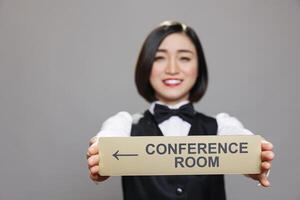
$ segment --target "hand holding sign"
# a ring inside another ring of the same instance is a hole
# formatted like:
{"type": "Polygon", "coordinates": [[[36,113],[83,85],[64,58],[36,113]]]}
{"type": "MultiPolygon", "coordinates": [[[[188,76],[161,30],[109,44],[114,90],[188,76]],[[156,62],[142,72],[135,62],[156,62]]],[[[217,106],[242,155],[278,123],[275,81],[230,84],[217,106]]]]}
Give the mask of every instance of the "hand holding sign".
{"type": "Polygon", "coordinates": [[[90,178],[94,181],[100,182],[105,180],[109,177],[107,176],[101,176],[99,170],[99,153],[98,142],[96,137],[93,137],[90,141],[90,146],[88,149],[87,155],[89,171],[90,171],[90,178]]]}
{"type": "Polygon", "coordinates": [[[271,163],[274,158],[275,155],[273,151],[273,146],[271,143],[264,140],[263,140],[261,144],[261,173],[259,174],[251,174],[245,175],[255,180],[259,181],[262,186],[266,187],[270,186],[270,183],[267,176],[268,173],[271,168],[271,163]]]}

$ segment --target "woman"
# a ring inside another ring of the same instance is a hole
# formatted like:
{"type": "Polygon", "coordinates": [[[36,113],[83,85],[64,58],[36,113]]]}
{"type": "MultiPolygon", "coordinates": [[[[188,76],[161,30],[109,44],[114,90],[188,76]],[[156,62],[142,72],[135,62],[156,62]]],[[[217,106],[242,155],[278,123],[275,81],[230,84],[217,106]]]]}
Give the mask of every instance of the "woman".
{"type": "MultiPolygon", "coordinates": [[[[179,22],[172,22],[168,21],[163,23],[149,34],[143,45],[136,65],[135,80],[139,94],[151,103],[150,108],[141,115],[131,115],[126,112],[121,112],[105,121],[100,132],[97,136],[91,139],[87,155],[91,179],[98,182],[106,180],[108,177],[101,176],[99,172],[99,154],[96,142],[97,137],[106,136],[174,136],[205,135],[252,134],[249,130],[243,128],[242,124],[235,118],[223,113],[217,115],[216,119],[205,115],[194,110],[192,103],[197,102],[202,98],[206,90],[208,82],[207,66],[201,44],[196,34],[193,29],[179,22]]],[[[176,198],[199,199],[226,199],[224,185],[224,179],[223,175],[200,175],[196,176],[130,176],[122,177],[123,190],[125,199],[172,199],[176,198]]],[[[271,162],[274,157],[271,143],[264,141],[261,146],[262,152],[261,174],[247,175],[247,176],[259,181],[261,185],[266,187],[270,185],[266,173],[271,167],[271,162]]]]}

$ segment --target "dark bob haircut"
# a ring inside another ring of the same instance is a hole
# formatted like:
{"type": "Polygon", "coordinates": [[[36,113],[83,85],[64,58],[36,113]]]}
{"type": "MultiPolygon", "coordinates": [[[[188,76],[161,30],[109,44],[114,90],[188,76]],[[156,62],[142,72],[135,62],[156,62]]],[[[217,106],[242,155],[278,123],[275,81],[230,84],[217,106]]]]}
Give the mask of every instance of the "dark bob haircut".
{"type": "Polygon", "coordinates": [[[155,96],[155,92],[153,88],[150,83],[150,76],[153,64],[157,50],[164,39],[169,35],[175,33],[184,33],[191,40],[195,47],[197,53],[198,61],[198,76],[196,81],[190,92],[189,97],[190,102],[196,102],[200,100],[203,96],[207,88],[208,82],[208,76],[207,67],[204,55],[200,41],[197,35],[193,29],[179,22],[165,21],[160,26],[155,29],[148,35],[143,44],[137,61],[135,73],[135,82],[138,91],[141,96],[145,98],[148,102],[152,102],[157,100],[155,96]]]}

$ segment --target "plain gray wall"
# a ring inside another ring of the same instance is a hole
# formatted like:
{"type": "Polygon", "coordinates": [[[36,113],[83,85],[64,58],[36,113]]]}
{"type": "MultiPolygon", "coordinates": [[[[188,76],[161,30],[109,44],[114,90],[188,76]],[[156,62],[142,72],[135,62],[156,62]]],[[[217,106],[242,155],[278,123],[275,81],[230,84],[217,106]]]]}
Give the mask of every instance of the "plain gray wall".
{"type": "Polygon", "coordinates": [[[267,138],[274,144],[276,156],[270,178],[272,187],[267,189],[258,187],[255,182],[240,175],[226,175],[226,187],[229,200],[275,199],[279,200],[284,199],[299,200],[300,163],[298,151],[300,135],[299,130],[300,97],[299,93],[300,53],[300,0],[234,0],[220,1],[212,0],[198,1],[150,1],[42,0],[0,0],[0,87],[1,91],[0,108],[1,137],[0,142],[0,200],[41,199],[45,200],[122,199],[122,191],[119,177],[114,177],[103,183],[96,185],[89,180],[85,156],[89,138],[97,133],[105,119],[119,111],[124,110],[132,113],[144,111],[149,105],[137,94],[133,79],[134,67],[141,44],[148,33],[162,21],[168,19],[181,20],[194,28],[199,35],[204,47],[210,74],[210,84],[205,98],[195,106],[198,110],[210,115],[214,115],[220,112],[227,112],[239,118],[248,129],[267,138]]]}

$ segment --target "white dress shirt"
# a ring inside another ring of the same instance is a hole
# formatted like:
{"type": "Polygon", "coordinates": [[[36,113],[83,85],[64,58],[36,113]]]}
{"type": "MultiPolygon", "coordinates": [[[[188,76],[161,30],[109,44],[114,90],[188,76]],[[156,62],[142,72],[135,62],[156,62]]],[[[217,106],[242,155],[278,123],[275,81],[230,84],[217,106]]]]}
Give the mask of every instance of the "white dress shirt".
{"type": "MultiPolygon", "coordinates": [[[[130,136],[132,123],[136,123],[144,116],[141,114],[134,114],[132,115],[127,112],[123,111],[111,117],[106,120],[103,124],[101,129],[95,137],[112,137],[117,136],[122,137],[122,136],[126,137],[130,136]]],[[[230,116],[226,113],[219,113],[216,117],[217,125],[218,123],[218,128],[217,135],[252,135],[252,132],[244,128],[242,124],[239,120],[234,117],[230,116]]],[[[192,125],[177,116],[173,116],[158,125],[162,132],[164,136],[187,136],[192,125]]],[[[157,101],[151,104],[149,110],[153,115],[154,109],[155,104],[160,104],[168,106],[171,109],[177,109],[181,106],[190,102],[188,101],[184,101],[179,103],[175,105],[167,105],[161,102],[157,101]]]]}

